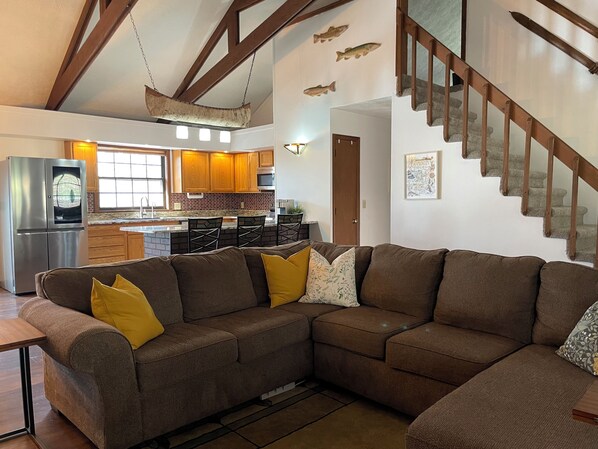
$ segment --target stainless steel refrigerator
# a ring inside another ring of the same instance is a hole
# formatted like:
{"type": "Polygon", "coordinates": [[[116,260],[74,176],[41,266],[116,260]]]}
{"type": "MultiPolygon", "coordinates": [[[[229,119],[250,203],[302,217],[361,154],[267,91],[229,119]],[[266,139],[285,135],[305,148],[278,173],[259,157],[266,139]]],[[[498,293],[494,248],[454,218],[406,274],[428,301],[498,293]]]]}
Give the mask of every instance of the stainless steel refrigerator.
{"type": "Polygon", "coordinates": [[[61,267],[74,267],[88,264],[87,235],[87,207],[85,162],[76,160],[9,157],[0,163],[0,227],[1,237],[0,241],[2,257],[0,285],[5,289],[16,294],[26,293],[35,291],[35,274],[50,269],[61,267]]]}

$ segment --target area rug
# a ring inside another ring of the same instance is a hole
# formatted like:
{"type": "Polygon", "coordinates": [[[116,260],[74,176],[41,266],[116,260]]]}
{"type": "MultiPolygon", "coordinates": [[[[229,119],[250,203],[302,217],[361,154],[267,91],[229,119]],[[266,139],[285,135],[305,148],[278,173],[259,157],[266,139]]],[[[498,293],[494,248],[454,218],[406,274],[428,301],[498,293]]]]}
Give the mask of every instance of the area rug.
{"type": "Polygon", "coordinates": [[[139,446],[134,449],[252,449],[257,448],[280,449],[387,449],[400,449],[405,447],[405,434],[411,419],[397,412],[341,389],[313,381],[308,381],[287,392],[263,401],[253,401],[173,432],[139,446]]]}

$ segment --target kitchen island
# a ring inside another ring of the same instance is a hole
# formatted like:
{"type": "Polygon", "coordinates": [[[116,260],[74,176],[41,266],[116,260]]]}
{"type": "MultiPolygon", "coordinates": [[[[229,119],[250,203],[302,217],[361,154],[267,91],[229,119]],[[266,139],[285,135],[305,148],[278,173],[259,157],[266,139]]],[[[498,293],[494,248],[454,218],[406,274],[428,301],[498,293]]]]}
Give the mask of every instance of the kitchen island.
{"type": "MultiPolygon", "coordinates": [[[[143,234],[144,239],[144,257],[161,256],[166,256],[174,254],[183,254],[188,252],[187,231],[187,222],[182,222],[181,224],[171,225],[156,225],[130,226],[121,229],[131,233],[139,233],[143,234]]],[[[219,240],[219,248],[227,246],[236,246],[237,242],[236,237],[236,222],[223,222],[222,229],[219,240]]],[[[275,220],[267,220],[264,229],[262,242],[262,246],[272,246],[276,245],[276,240],[277,226],[275,220]]],[[[317,226],[317,221],[309,221],[301,223],[299,238],[301,240],[310,238],[310,226],[317,226]]]]}

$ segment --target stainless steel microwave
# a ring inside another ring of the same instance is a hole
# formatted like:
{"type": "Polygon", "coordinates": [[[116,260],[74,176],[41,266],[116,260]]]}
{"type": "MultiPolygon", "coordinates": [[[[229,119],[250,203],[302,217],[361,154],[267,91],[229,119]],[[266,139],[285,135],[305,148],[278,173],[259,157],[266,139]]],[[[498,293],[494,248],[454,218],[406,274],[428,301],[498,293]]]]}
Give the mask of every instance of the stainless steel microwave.
{"type": "Polygon", "coordinates": [[[258,189],[264,191],[268,191],[275,190],[275,172],[273,167],[268,168],[258,168],[257,175],[257,183],[258,189]]]}

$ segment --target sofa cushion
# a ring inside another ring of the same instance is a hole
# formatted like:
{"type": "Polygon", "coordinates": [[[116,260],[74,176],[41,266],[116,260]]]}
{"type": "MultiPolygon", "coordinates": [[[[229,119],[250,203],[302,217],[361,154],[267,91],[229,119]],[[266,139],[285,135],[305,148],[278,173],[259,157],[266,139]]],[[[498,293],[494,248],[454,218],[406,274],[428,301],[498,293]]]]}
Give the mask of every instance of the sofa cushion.
{"type": "Polygon", "coordinates": [[[141,260],[101,265],[96,265],[77,268],[60,268],[51,270],[36,277],[38,284],[36,290],[46,298],[61,306],[69,308],[91,315],[91,299],[92,281],[94,277],[106,285],[112,285],[118,273],[143,291],[157,318],[164,326],[183,321],[183,314],[176,273],[173,268],[169,259],[156,257],[141,260]]]}
{"type": "Polygon", "coordinates": [[[330,345],[373,358],[384,359],[386,342],[389,337],[422,324],[425,320],[400,313],[387,311],[373,307],[362,306],[358,308],[344,309],[322,315],[313,321],[312,330],[314,341],[330,345]]]}
{"type": "Polygon", "coordinates": [[[556,448],[596,449],[598,440],[598,427],[575,421],[571,418],[572,409],[595,378],[590,374],[559,358],[554,352],[554,347],[530,345],[500,361],[443,398],[419,416],[409,427],[407,435],[407,449],[431,449],[448,448],[471,449],[532,449],[556,448]]]}
{"type": "Polygon", "coordinates": [[[372,253],[370,265],[365,276],[361,292],[361,300],[363,304],[410,315],[429,320],[432,316],[439,285],[442,277],[445,254],[449,251],[445,249],[429,250],[418,250],[391,244],[383,244],[375,247],[372,253]]]}
{"type": "Polygon", "coordinates": [[[584,313],[598,298],[598,271],[589,267],[563,262],[548,262],[542,268],[540,274],[541,282],[538,297],[536,303],[536,318],[533,329],[533,342],[539,344],[559,346],[563,344],[584,313]]]}
{"type": "Polygon", "coordinates": [[[258,304],[270,304],[269,292],[266,275],[262,259],[261,254],[272,255],[278,255],[285,259],[299,251],[309,246],[309,241],[300,241],[278,246],[265,248],[259,247],[245,247],[240,249],[244,255],[251,279],[254,291],[256,295],[258,304]]]}
{"type": "Polygon", "coordinates": [[[461,385],[477,374],[503,358],[521,348],[524,344],[511,339],[492,334],[449,326],[432,322],[394,336],[388,340],[386,350],[386,363],[393,368],[413,373],[457,386],[461,385]]]}
{"type": "Polygon", "coordinates": [[[362,246],[340,245],[334,243],[311,241],[311,247],[327,259],[328,263],[332,263],[336,258],[350,249],[355,247],[355,278],[357,295],[359,296],[364,279],[370,263],[373,248],[369,246],[362,246]]]}
{"type": "Polygon", "coordinates": [[[186,323],[178,323],[166,327],[163,334],[136,350],[134,354],[140,391],[147,391],[166,387],[201,375],[202,372],[220,368],[236,361],[238,357],[237,344],[235,336],[227,332],[186,323]]]}
{"type": "Polygon", "coordinates": [[[184,314],[184,318],[187,322],[209,317],[220,315],[255,306],[257,304],[248,269],[243,254],[237,247],[227,247],[222,249],[204,253],[173,256],[172,264],[177,274],[184,314]]]}
{"type": "Polygon", "coordinates": [[[444,324],[491,333],[527,343],[531,342],[531,334],[534,318],[535,305],[539,282],[539,272],[545,261],[536,257],[509,257],[458,250],[446,254],[443,278],[440,285],[436,307],[434,313],[434,321],[444,324]]]}
{"type": "Polygon", "coordinates": [[[294,313],[300,314],[305,316],[310,324],[311,325],[314,319],[324,314],[343,309],[342,307],[328,304],[313,304],[294,302],[279,306],[279,309],[294,313]]]}
{"type": "Polygon", "coordinates": [[[232,334],[237,338],[239,355],[238,360],[242,363],[246,363],[291,345],[307,340],[310,336],[308,320],[305,316],[285,311],[278,308],[272,309],[264,307],[253,307],[221,316],[197,320],[194,324],[222,330],[232,334]]]}

